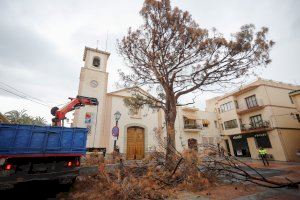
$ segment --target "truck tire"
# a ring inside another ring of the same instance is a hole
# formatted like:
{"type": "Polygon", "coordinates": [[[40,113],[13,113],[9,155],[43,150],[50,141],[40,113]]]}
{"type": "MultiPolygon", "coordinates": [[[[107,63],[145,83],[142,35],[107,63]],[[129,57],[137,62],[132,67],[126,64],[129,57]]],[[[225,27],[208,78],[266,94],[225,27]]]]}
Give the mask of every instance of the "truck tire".
{"type": "Polygon", "coordinates": [[[14,184],[0,184],[0,191],[8,190],[9,189],[13,189],[14,188],[14,184]]]}
{"type": "Polygon", "coordinates": [[[66,178],[58,179],[58,183],[62,185],[68,185],[72,186],[75,182],[76,181],[76,177],[71,177],[73,178],[66,178]]]}

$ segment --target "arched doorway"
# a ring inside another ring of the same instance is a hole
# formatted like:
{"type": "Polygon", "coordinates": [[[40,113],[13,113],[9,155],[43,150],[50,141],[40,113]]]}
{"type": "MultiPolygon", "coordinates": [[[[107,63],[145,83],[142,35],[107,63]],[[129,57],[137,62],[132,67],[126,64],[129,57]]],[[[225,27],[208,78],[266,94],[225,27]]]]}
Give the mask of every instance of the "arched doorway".
{"type": "Polygon", "coordinates": [[[191,149],[198,151],[198,144],[197,139],[191,138],[189,139],[188,140],[188,147],[191,149]]]}
{"type": "Polygon", "coordinates": [[[145,141],[144,128],[143,128],[135,126],[133,127],[131,127],[127,128],[127,149],[126,158],[129,160],[139,160],[144,158],[145,150],[145,141]]]}

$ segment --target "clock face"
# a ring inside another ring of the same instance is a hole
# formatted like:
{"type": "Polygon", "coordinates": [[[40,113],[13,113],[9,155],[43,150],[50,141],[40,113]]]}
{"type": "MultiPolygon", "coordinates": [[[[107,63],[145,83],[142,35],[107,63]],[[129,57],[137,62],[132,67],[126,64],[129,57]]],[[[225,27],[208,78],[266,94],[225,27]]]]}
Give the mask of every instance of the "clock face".
{"type": "Polygon", "coordinates": [[[94,88],[96,88],[98,86],[98,82],[96,80],[92,80],[90,83],[90,86],[94,88]]]}

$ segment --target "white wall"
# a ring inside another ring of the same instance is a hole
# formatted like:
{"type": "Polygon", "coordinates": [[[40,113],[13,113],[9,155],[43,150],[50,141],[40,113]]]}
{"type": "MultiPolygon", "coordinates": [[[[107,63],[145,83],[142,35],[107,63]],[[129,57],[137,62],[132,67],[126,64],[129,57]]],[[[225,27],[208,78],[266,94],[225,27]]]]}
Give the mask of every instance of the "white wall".
{"type": "Polygon", "coordinates": [[[155,138],[154,129],[159,126],[158,118],[159,113],[158,111],[154,111],[146,106],[141,110],[140,118],[132,117],[129,112],[129,108],[124,105],[123,99],[123,95],[129,96],[130,94],[125,91],[124,92],[112,95],[111,110],[110,109],[112,120],[111,118],[109,127],[110,132],[104,133],[109,135],[108,140],[108,145],[107,149],[109,153],[113,151],[113,145],[114,141],[111,132],[112,128],[115,126],[114,113],[118,111],[122,114],[120,119],[118,123],[118,126],[120,130],[120,135],[117,144],[120,149],[120,153],[126,153],[127,147],[127,128],[131,126],[138,126],[144,128],[145,134],[145,152],[148,152],[150,146],[158,146],[155,138]]]}

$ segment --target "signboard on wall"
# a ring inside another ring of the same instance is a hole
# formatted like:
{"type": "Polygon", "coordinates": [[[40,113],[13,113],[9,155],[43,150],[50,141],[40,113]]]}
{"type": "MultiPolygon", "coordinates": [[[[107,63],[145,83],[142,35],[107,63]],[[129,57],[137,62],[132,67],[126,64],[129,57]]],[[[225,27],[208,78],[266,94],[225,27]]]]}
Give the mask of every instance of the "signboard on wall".
{"type": "Polygon", "coordinates": [[[261,133],[257,133],[245,134],[240,134],[231,136],[231,137],[233,140],[237,140],[244,139],[252,137],[258,138],[263,137],[268,137],[268,134],[265,132],[261,133]]]}
{"type": "Polygon", "coordinates": [[[256,134],[253,136],[257,138],[258,137],[267,137],[267,133],[258,133],[260,134],[256,134]]]}
{"type": "Polygon", "coordinates": [[[90,125],[92,124],[93,120],[93,115],[95,115],[91,112],[86,112],[85,117],[85,124],[90,125]]]}
{"type": "Polygon", "coordinates": [[[88,135],[92,134],[91,133],[91,131],[93,120],[94,114],[91,112],[86,112],[85,117],[85,121],[86,127],[88,130],[88,135]]]}
{"type": "Polygon", "coordinates": [[[236,136],[232,136],[232,139],[242,139],[242,135],[234,135],[236,136]]]}

